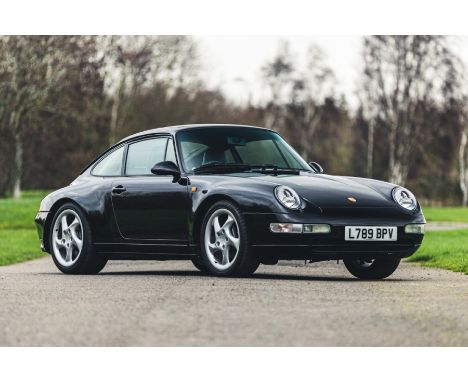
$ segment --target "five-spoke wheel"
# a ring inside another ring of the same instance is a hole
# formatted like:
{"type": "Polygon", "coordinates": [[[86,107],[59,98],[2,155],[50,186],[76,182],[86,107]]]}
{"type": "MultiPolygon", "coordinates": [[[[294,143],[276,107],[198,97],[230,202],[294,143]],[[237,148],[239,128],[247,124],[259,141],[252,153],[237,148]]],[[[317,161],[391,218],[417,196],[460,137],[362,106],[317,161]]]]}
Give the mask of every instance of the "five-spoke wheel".
{"type": "Polygon", "coordinates": [[[81,253],[83,245],[83,229],[81,220],[78,214],[74,211],[70,209],[62,211],[57,217],[53,228],[52,239],[53,250],[58,262],[64,266],[71,266],[77,261],[81,253]]]}
{"type": "Polygon", "coordinates": [[[201,235],[201,259],[210,273],[221,276],[246,276],[252,274],[258,267],[259,263],[256,257],[249,250],[246,224],[239,209],[233,204],[227,201],[222,201],[214,204],[208,211],[204,219],[201,235]]]}
{"type": "Polygon", "coordinates": [[[85,215],[78,206],[72,203],[67,203],[60,207],[55,214],[51,226],[49,241],[52,256],[55,264],[63,273],[76,274],[94,274],[99,272],[105,265],[108,260],[104,257],[95,253],[92,244],[90,227],[85,215]]]}
{"type": "Polygon", "coordinates": [[[220,270],[224,270],[230,267],[236,259],[239,251],[240,241],[239,229],[238,224],[232,212],[226,209],[217,209],[211,216],[206,227],[204,244],[208,259],[213,266],[220,270]]]}

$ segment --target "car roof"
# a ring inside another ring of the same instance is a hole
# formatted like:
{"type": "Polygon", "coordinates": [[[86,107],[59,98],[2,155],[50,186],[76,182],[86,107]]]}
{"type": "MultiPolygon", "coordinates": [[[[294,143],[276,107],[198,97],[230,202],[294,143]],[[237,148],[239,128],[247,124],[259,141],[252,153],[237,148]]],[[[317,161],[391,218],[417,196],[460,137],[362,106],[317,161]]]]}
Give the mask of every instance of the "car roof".
{"type": "Polygon", "coordinates": [[[230,127],[250,128],[257,129],[272,131],[274,131],[270,129],[256,126],[249,125],[229,124],[189,124],[185,125],[178,125],[156,128],[143,131],[129,136],[119,141],[111,146],[97,157],[82,170],[79,174],[83,174],[87,170],[95,163],[97,162],[109,152],[120,145],[126,142],[143,137],[150,136],[156,134],[169,134],[174,135],[177,131],[190,130],[200,128],[230,127]]]}
{"type": "Polygon", "coordinates": [[[143,131],[129,136],[125,138],[117,143],[120,143],[140,137],[146,136],[154,134],[168,133],[172,135],[179,131],[185,130],[189,130],[201,128],[231,127],[251,128],[267,130],[271,130],[266,128],[255,126],[248,125],[226,124],[189,124],[185,125],[179,125],[164,127],[157,128],[143,131]]]}

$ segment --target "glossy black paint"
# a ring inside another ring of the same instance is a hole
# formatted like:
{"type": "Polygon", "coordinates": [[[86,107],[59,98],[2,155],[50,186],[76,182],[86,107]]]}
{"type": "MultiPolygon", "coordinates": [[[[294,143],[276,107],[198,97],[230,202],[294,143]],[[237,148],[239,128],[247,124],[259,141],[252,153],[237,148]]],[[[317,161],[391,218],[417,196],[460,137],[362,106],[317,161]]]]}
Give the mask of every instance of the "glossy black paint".
{"type": "Polygon", "coordinates": [[[188,198],[187,185],[180,184],[172,181],[172,176],[147,176],[145,177],[134,177],[126,179],[120,179],[113,183],[113,187],[124,187],[126,191],[117,193],[112,192],[111,197],[115,216],[121,236],[125,239],[140,239],[157,240],[163,242],[186,242],[188,234],[187,230],[188,198]]]}
{"type": "Polygon", "coordinates": [[[48,238],[53,215],[62,204],[72,201],[82,208],[88,218],[93,234],[93,241],[96,251],[109,258],[134,259],[186,259],[198,254],[200,231],[203,217],[210,205],[219,200],[227,199],[237,204],[243,213],[248,225],[250,242],[256,254],[267,261],[279,259],[305,259],[316,260],[341,259],[347,256],[409,256],[417,250],[424,235],[404,234],[404,225],[411,223],[426,223],[422,211],[408,212],[394,202],[390,193],[395,185],[370,179],[334,176],[304,172],[299,175],[270,175],[246,173],[222,175],[197,175],[185,172],[182,168],[177,145],[176,154],[181,174],[174,179],[174,174],[135,176],[98,177],[91,174],[92,168],[102,156],[123,145],[154,136],[170,136],[177,142],[177,133],[185,129],[207,128],[206,124],[154,129],[127,138],[115,145],[89,165],[72,184],[48,195],[42,202],[36,220],[38,231],[44,250],[50,252],[48,238]],[[398,225],[398,241],[393,243],[357,243],[344,241],[344,225],[398,225]],[[273,234],[268,227],[271,222],[314,223],[326,223],[332,226],[331,234],[273,234]],[[304,201],[304,208],[299,211],[288,210],[275,199],[274,190],[277,185],[287,185],[295,189],[304,201]],[[357,203],[352,203],[347,200],[351,196],[357,199],[357,203]]]}

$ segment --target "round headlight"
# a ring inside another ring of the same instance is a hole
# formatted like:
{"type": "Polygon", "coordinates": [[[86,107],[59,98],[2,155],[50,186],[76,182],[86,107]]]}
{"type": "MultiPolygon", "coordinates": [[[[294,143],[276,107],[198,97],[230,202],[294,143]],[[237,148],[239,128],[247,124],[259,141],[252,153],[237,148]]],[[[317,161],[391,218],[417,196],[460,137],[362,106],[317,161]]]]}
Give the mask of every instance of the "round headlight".
{"type": "Polygon", "coordinates": [[[397,187],[393,189],[392,194],[394,200],[402,207],[410,211],[414,211],[417,207],[417,201],[414,195],[408,190],[402,187],[397,187]]]}
{"type": "Polygon", "coordinates": [[[275,195],[278,201],[284,206],[289,209],[298,210],[301,206],[301,200],[299,196],[292,188],[285,186],[277,186],[275,190],[275,195]]]}

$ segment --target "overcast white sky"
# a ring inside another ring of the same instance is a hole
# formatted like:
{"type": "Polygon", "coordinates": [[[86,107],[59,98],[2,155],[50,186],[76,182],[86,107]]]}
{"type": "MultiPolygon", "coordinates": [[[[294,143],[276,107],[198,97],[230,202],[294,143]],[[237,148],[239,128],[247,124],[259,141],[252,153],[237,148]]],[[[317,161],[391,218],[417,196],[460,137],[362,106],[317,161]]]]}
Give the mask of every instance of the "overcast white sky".
{"type": "MultiPolygon", "coordinates": [[[[280,41],[285,40],[290,42],[291,51],[296,54],[299,61],[304,57],[307,48],[311,43],[315,43],[322,47],[326,54],[328,63],[335,73],[338,85],[337,92],[345,95],[351,107],[355,107],[357,103],[355,91],[360,71],[361,36],[196,36],[199,44],[207,82],[212,87],[220,86],[227,96],[238,102],[245,102],[249,97],[249,91],[254,102],[261,102],[265,97],[261,83],[260,69],[265,62],[273,57],[277,50],[280,41]]],[[[454,47],[459,53],[463,60],[468,61],[468,39],[464,37],[453,37],[454,47]]]]}
{"type": "Polygon", "coordinates": [[[290,42],[291,52],[296,54],[299,64],[303,61],[307,47],[314,42],[323,48],[327,56],[327,61],[334,71],[339,86],[338,93],[343,93],[352,104],[355,86],[359,72],[359,57],[361,45],[361,36],[198,36],[203,65],[209,86],[220,86],[227,96],[238,102],[244,102],[248,99],[250,91],[253,102],[261,102],[264,97],[260,69],[266,61],[271,59],[277,51],[279,42],[286,40],[290,42]]]}

